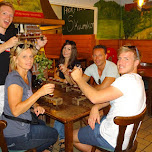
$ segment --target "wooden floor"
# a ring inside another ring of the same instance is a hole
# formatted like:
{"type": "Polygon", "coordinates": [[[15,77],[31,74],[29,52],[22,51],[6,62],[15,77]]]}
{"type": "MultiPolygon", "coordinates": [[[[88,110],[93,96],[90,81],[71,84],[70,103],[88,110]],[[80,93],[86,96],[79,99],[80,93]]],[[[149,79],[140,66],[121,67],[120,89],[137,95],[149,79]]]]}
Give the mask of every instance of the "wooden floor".
{"type": "MultiPolygon", "coordinates": [[[[152,117],[149,117],[147,114],[144,119],[144,121],[141,126],[141,127],[137,136],[138,146],[136,152],[152,152],[152,117]]],[[[59,152],[59,149],[58,142],[54,145],[54,148],[53,152],[59,152]]],[[[80,122],[76,122],[75,124],[74,122],[74,128],[77,129],[75,128],[80,128],[80,122]]],[[[80,151],[74,148],[74,152],[80,152],[80,151]]]]}

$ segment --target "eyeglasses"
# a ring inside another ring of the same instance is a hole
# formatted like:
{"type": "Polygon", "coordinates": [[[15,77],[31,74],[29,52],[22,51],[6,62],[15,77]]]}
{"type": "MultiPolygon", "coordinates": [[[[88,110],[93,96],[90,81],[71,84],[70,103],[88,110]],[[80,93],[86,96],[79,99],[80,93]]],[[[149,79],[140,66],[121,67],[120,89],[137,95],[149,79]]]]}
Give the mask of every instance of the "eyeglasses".
{"type": "Polygon", "coordinates": [[[125,46],[123,47],[128,47],[128,48],[136,51],[137,58],[140,59],[139,51],[138,50],[136,46],[125,46]]]}
{"type": "Polygon", "coordinates": [[[15,48],[20,47],[22,49],[26,48],[24,47],[27,46],[29,47],[27,48],[32,48],[33,50],[34,46],[31,44],[20,44],[15,48]]]}
{"type": "Polygon", "coordinates": [[[30,44],[24,44],[20,43],[22,44],[17,45],[15,50],[14,51],[15,53],[18,47],[21,49],[25,49],[26,47],[29,48],[33,49],[34,47],[34,45],[30,44]]]}
{"type": "Polygon", "coordinates": [[[101,80],[99,79],[98,78],[98,83],[101,84],[101,80]]]}

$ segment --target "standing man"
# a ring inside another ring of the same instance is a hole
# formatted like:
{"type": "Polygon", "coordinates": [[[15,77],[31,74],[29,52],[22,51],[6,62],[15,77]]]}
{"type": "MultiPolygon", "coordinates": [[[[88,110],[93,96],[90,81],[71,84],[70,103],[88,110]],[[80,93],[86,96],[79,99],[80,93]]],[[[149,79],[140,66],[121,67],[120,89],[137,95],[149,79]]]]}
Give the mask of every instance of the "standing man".
{"type": "MultiPolygon", "coordinates": [[[[10,63],[9,59],[10,53],[10,49],[18,43],[18,38],[15,36],[16,34],[13,29],[12,31],[9,27],[13,20],[15,10],[12,4],[11,3],[2,1],[1,3],[0,1],[0,117],[3,111],[4,101],[4,88],[5,80],[9,70],[9,63],[10,63]]],[[[37,40],[36,49],[38,50],[42,47],[47,43],[47,40],[45,36],[43,40],[39,39],[37,40]]]]}
{"type": "MultiPolygon", "coordinates": [[[[88,121],[89,126],[75,130],[73,134],[74,146],[81,151],[86,152],[91,152],[92,145],[112,150],[116,147],[116,143],[118,134],[118,126],[114,124],[113,120],[115,116],[132,116],[136,115],[140,113],[145,109],[146,105],[146,99],[144,85],[143,81],[141,76],[137,74],[137,66],[139,65],[140,59],[139,52],[135,46],[124,46],[119,49],[118,56],[118,60],[117,64],[118,70],[122,77],[117,78],[109,87],[99,90],[97,90],[87,84],[82,77],[82,69],[75,67],[71,75],[87,98],[93,103],[96,104],[92,107],[88,121]],[[107,115],[100,120],[99,110],[110,104],[111,106],[110,110],[107,115]]],[[[132,126],[128,126],[126,131],[123,146],[123,150],[127,148],[129,140],[131,134],[132,126]]]]}
{"type": "Polygon", "coordinates": [[[86,68],[86,69],[83,76],[84,79],[87,83],[90,80],[91,76],[93,77],[97,85],[94,87],[99,90],[107,87],[110,86],[111,83],[115,81],[115,79],[119,77],[119,75],[117,67],[113,62],[106,60],[107,56],[107,48],[105,46],[101,45],[98,45],[93,48],[93,53],[92,57],[94,62],[94,64],[93,64],[86,68]]]}
{"type": "Polygon", "coordinates": [[[15,36],[14,35],[15,33],[12,34],[11,31],[9,35],[9,30],[8,28],[12,22],[13,21],[14,11],[15,11],[13,7],[10,3],[6,2],[0,2],[0,115],[2,114],[4,101],[4,88],[5,80],[9,70],[9,56],[10,48],[17,44],[18,40],[19,39],[15,36]]]}

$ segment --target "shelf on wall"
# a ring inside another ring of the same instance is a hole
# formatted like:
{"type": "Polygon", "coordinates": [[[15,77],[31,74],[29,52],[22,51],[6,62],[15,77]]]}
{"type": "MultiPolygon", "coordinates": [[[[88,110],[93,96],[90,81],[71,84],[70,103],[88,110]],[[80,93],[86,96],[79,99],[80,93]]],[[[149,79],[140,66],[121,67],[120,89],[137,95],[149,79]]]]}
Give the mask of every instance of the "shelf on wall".
{"type": "Polygon", "coordinates": [[[23,17],[17,17],[15,16],[13,20],[13,23],[16,23],[29,24],[44,25],[64,25],[65,23],[65,21],[63,20],[55,19],[51,19],[37,18],[23,17]]]}

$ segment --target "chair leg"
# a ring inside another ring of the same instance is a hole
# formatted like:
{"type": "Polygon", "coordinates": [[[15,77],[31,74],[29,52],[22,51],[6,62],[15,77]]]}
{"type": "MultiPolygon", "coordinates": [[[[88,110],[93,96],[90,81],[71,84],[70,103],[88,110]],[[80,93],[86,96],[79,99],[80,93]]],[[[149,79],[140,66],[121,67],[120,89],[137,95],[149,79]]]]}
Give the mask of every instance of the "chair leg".
{"type": "Polygon", "coordinates": [[[94,145],[91,150],[91,152],[95,152],[96,148],[94,145]]]}
{"type": "Polygon", "coordinates": [[[82,128],[82,120],[80,120],[80,128],[82,128]]]}
{"type": "Polygon", "coordinates": [[[32,149],[30,149],[24,152],[36,152],[36,149],[34,148],[32,149]]]}

